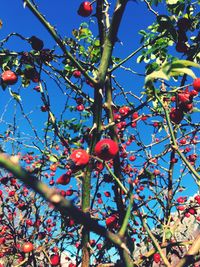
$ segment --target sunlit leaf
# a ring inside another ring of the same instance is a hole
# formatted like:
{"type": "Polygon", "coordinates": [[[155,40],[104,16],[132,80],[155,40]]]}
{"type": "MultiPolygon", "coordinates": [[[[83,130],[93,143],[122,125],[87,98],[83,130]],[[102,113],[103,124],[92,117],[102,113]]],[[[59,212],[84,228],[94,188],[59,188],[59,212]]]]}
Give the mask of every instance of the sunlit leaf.
{"type": "Polygon", "coordinates": [[[186,60],[175,60],[177,61],[173,61],[171,64],[173,68],[177,68],[188,67],[195,67],[200,68],[200,64],[196,63],[192,61],[186,60]]]}
{"type": "Polygon", "coordinates": [[[168,0],[165,2],[169,5],[173,5],[178,3],[180,1],[176,0],[168,0]]]}
{"type": "Polygon", "coordinates": [[[145,84],[146,83],[150,81],[152,81],[156,79],[160,79],[169,80],[169,76],[164,73],[163,70],[158,70],[160,71],[155,71],[152,73],[146,76],[145,80],[145,84]]]}
{"type": "Polygon", "coordinates": [[[176,76],[186,74],[190,76],[194,79],[196,78],[196,76],[192,70],[188,68],[173,68],[170,73],[170,76],[176,76]]]}
{"type": "Polygon", "coordinates": [[[50,156],[49,157],[49,161],[56,163],[58,160],[57,156],[53,155],[52,155],[50,156]]]}

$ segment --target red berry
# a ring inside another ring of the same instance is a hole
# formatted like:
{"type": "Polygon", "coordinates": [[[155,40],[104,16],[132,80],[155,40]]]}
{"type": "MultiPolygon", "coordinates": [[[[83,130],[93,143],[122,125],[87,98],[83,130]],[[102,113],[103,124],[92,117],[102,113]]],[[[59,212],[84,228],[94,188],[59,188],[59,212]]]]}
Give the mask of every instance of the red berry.
{"type": "Polygon", "coordinates": [[[191,103],[187,103],[189,104],[185,104],[181,106],[181,107],[184,112],[188,112],[192,110],[193,108],[193,104],[191,103]]]}
{"type": "Polygon", "coordinates": [[[60,256],[57,254],[53,254],[55,255],[51,255],[50,260],[51,265],[54,266],[58,266],[60,263],[60,256]]]}
{"type": "Polygon", "coordinates": [[[17,75],[12,71],[10,70],[6,70],[8,71],[4,71],[1,75],[1,78],[4,83],[8,85],[12,85],[16,83],[18,79],[17,75]]]}
{"type": "Polygon", "coordinates": [[[66,196],[71,196],[73,194],[73,190],[72,189],[68,189],[66,192],[66,196]]]}
{"type": "Polygon", "coordinates": [[[196,78],[193,82],[193,87],[195,91],[199,92],[200,90],[200,78],[196,78]]]}
{"type": "Polygon", "coordinates": [[[106,197],[110,197],[110,195],[111,195],[109,191],[105,191],[104,194],[106,197]]]}
{"type": "Polygon", "coordinates": [[[178,161],[178,159],[176,158],[172,158],[171,161],[173,163],[177,163],[178,161]]]}
{"type": "Polygon", "coordinates": [[[115,157],[119,150],[118,144],[114,141],[112,139],[108,139],[106,138],[104,139],[103,139],[98,142],[97,143],[94,150],[96,155],[101,159],[104,160],[109,160],[115,157]]]}
{"type": "Polygon", "coordinates": [[[73,76],[76,78],[80,78],[81,76],[81,72],[78,70],[76,70],[73,72],[73,76]]]}
{"type": "Polygon", "coordinates": [[[190,102],[191,100],[191,94],[188,92],[182,92],[178,94],[178,99],[180,102],[185,104],[190,102]]]}
{"type": "Polygon", "coordinates": [[[44,105],[40,107],[41,111],[43,112],[47,112],[49,109],[50,108],[46,105],[44,105]]]}
{"type": "Polygon", "coordinates": [[[32,251],[33,251],[34,247],[32,243],[31,242],[27,242],[22,245],[22,250],[24,253],[28,253],[32,251]]]}
{"type": "Polygon", "coordinates": [[[153,125],[155,127],[159,127],[159,122],[154,122],[153,125]]]}
{"type": "Polygon", "coordinates": [[[187,142],[186,138],[183,138],[178,142],[183,145],[187,143],[187,142]]]}
{"type": "Polygon", "coordinates": [[[143,121],[147,120],[148,117],[146,115],[142,115],[141,120],[143,121]]]}
{"type": "Polygon", "coordinates": [[[88,153],[84,150],[82,149],[77,149],[75,150],[74,150],[70,156],[70,165],[72,170],[75,171],[79,170],[85,167],[89,162],[90,157],[88,153]]]}
{"type": "Polygon", "coordinates": [[[197,155],[196,154],[192,154],[188,156],[188,160],[191,162],[195,162],[197,159],[197,155]]]}
{"type": "Polygon", "coordinates": [[[177,202],[180,204],[185,202],[187,200],[183,197],[179,197],[178,199],[177,197],[177,202]]]}
{"type": "Polygon", "coordinates": [[[176,208],[180,211],[184,211],[185,209],[185,207],[183,206],[179,206],[176,208]]]}
{"type": "Polygon", "coordinates": [[[192,214],[190,215],[195,215],[196,214],[196,210],[192,208],[191,207],[188,211],[188,213],[192,214]]]}
{"type": "Polygon", "coordinates": [[[79,104],[81,105],[77,105],[76,109],[79,111],[83,111],[85,108],[83,104],[79,104]]]}
{"type": "Polygon", "coordinates": [[[90,16],[93,10],[93,8],[90,2],[89,1],[85,1],[81,3],[78,10],[78,15],[83,16],[81,17],[86,17],[90,16]]]}
{"type": "Polygon", "coordinates": [[[161,258],[159,253],[155,253],[153,256],[153,259],[155,263],[159,263],[161,259],[161,258]]]}
{"type": "Polygon", "coordinates": [[[106,226],[109,228],[115,228],[117,225],[117,216],[118,215],[114,214],[112,215],[106,219],[106,226]]]}
{"type": "Polygon", "coordinates": [[[50,165],[50,170],[54,172],[55,172],[57,168],[57,164],[53,163],[55,164],[50,165]]]}
{"type": "Polygon", "coordinates": [[[176,108],[172,108],[170,112],[170,117],[171,121],[175,123],[175,124],[179,124],[183,118],[184,114],[183,116],[183,111],[180,109],[176,108]]]}
{"type": "Polygon", "coordinates": [[[196,200],[199,205],[200,203],[200,195],[197,195],[193,198],[196,200]]]}
{"type": "Polygon", "coordinates": [[[190,90],[190,94],[192,98],[198,95],[198,92],[196,90],[192,90],[191,92],[190,90]]]}
{"type": "Polygon", "coordinates": [[[156,169],[155,169],[153,173],[155,176],[160,175],[160,170],[156,169]]]}
{"type": "Polygon", "coordinates": [[[134,112],[132,115],[132,119],[134,120],[138,118],[139,116],[138,112],[134,112]]]}
{"type": "Polygon", "coordinates": [[[66,174],[61,175],[57,180],[56,183],[59,184],[65,185],[69,184],[70,180],[70,176],[66,174]]]}
{"type": "Polygon", "coordinates": [[[127,115],[130,110],[130,108],[126,106],[124,106],[119,109],[119,113],[124,116],[125,115],[127,115]]]}
{"type": "Polygon", "coordinates": [[[129,157],[129,160],[132,161],[136,160],[136,156],[133,155],[129,157]]]}

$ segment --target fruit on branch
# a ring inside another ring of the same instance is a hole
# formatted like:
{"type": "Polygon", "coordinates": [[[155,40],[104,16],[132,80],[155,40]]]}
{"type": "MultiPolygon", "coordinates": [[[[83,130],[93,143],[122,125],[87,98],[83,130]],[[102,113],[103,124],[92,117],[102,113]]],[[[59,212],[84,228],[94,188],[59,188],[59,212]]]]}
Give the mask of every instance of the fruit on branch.
{"type": "Polygon", "coordinates": [[[25,242],[22,246],[22,250],[24,253],[28,253],[32,251],[33,251],[34,247],[32,243],[30,242],[25,242]]]}
{"type": "Polygon", "coordinates": [[[85,1],[81,3],[78,10],[78,15],[83,16],[81,17],[86,17],[90,16],[93,10],[93,8],[90,2],[89,1],[85,1]]]}
{"type": "Polygon", "coordinates": [[[33,36],[29,38],[29,41],[31,45],[32,49],[37,50],[35,51],[39,51],[42,50],[44,45],[43,41],[35,36],[33,36]]]}
{"type": "Polygon", "coordinates": [[[16,83],[17,83],[18,79],[18,77],[15,72],[14,72],[10,70],[8,70],[4,71],[1,75],[1,78],[4,83],[8,85],[12,85],[16,83]]]}
{"type": "Polygon", "coordinates": [[[198,91],[194,90],[190,91],[191,98],[192,97],[194,97],[198,95],[198,91]]]}
{"type": "Polygon", "coordinates": [[[200,78],[195,78],[197,79],[194,79],[193,83],[193,87],[195,91],[200,92],[200,78]]]}
{"type": "Polygon", "coordinates": [[[77,70],[76,69],[73,73],[73,76],[76,78],[80,78],[81,76],[81,71],[77,70]]]}
{"type": "Polygon", "coordinates": [[[170,120],[176,124],[179,124],[183,118],[184,115],[182,110],[178,108],[172,108],[170,112],[170,120]]]}
{"type": "Polygon", "coordinates": [[[48,105],[44,105],[40,107],[40,108],[42,112],[46,112],[49,111],[49,106],[48,105]]]}
{"type": "Polygon", "coordinates": [[[72,171],[75,172],[84,168],[89,162],[90,157],[88,153],[83,149],[77,149],[73,151],[69,158],[69,164],[72,171]]]}
{"type": "Polygon", "coordinates": [[[79,111],[83,111],[85,108],[83,104],[80,104],[76,106],[76,109],[79,111]]]}
{"type": "Polygon", "coordinates": [[[107,228],[112,229],[117,227],[118,216],[115,214],[113,214],[107,218],[106,219],[106,224],[107,228]]]}
{"type": "Polygon", "coordinates": [[[188,112],[192,111],[193,107],[193,104],[191,103],[187,103],[189,104],[180,105],[180,107],[184,112],[188,112]]]}
{"type": "Polygon", "coordinates": [[[200,206],[200,195],[196,195],[194,198],[196,202],[197,200],[197,202],[200,206]]]}
{"type": "Polygon", "coordinates": [[[153,256],[153,259],[155,263],[159,263],[161,259],[161,258],[159,253],[155,253],[153,256]]]}
{"type": "Polygon", "coordinates": [[[66,173],[62,175],[57,179],[56,183],[59,184],[65,185],[69,184],[71,177],[71,175],[69,175],[66,173]]]}
{"type": "Polygon", "coordinates": [[[127,115],[130,110],[131,109],[127,106],[124,106],[119,109],[119,113],[124,116],[127,115]]]}
{"type": "Polygon", "coordinates": [[[54,254],[50,256],[50,262],[52,266],[56,266],[60,265],[60,256],[58,254],[54,254]]]}
{"type": "Polygon", "coordinates": [[[190,93],[187,91],[182,91],[184,92],[178,93],[178,98],[179,102],[184,103],[182,104],[190,103],[192,101],[192,97],[190,93]]]}
{"type": "Polygon", "coordinates": [[[130,162],[131,161],[135,161],[136,160],[136,156],[132,155],[129,157],[130,162]]]}
{"type": "Polygon", "coordinates": [[[155,175],[156,176],[160,175],[160,170],[156,169],[153,171],[154,176],[155,175]]]}
{"type": "Polygon", "coordinates": [[[97,157],[98,157],[103,160],[109,160],[114,158],[117,154],[119,150],[118,144],[114,141],[111,139],[106,138],[104,139],[103,139],[98,142],[97,143],[94,150],[97,157]]]}
{"type": "Polygon", "coordinates": [[[138,118],[139,116],[138,112],[134,112],[132,115],[132,119],[134,120],[138,118]]]}

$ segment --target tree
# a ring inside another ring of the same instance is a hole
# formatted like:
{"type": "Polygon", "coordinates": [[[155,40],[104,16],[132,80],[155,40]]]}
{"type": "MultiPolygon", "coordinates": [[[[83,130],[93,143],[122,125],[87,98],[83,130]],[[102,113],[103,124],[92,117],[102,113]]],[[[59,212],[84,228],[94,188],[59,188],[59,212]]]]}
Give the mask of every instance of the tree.
{"type": "Polygon", "coordinates": [[[192,266],[199,261],[199,212],[200,196],[198,192],[200,180],[198,155],[199,151],[199,103],[200,79],[197,74],[199,66],[199,2],[183,1],[166,1],[165,5],[160,1],[147,1],[141,2],[117,0],[115,4],[102,0],[77,4],[78,15],[83,17],[84,21],[79,28],[73,30],[71,36],[61,37],[58,31],[40,11],[40,5],[31,0],[23,0],[25,9],[30,10],[37,19],[47,30],[55,43],[53,47],[44,47],[45,41],[34,35],[27,37],[20,33],[11,33],[0,42],[1,46],[0,56],[2,93],[13,98],[3,107],[2,116],[1,150],[0,163],[2,168],[0,199],[1,203],[0,254],[3,266],[65,266],[61,258],[68,251],[67,257],[63,260],[70,266],[154,266],[158,264],[166,266],[192,266]],[[126,15],[127,5],[145,5],[147,10],[154,18],[154,22],[146,29],[140,29],[139,33],[141,37],[139,47],[126,57],[121,58],[119,46],[124,41],[118,36],[121,24],[126,15]],[[7,43],[14,37],[29,46],[25,51],[8,48],[7,43]],[[13,122],[6,121],[6,114],[10,115],[8,107],[10,102],[14,105],[13,122]],[[137,89],[130,89],[136,82],[141,77],[142,82],[137,89]],[[190,223],[197,225],[196,231],[191,234],[190,223]],[[28,113],[31,108],[35,114],[28,113]],[[36,124],[32,123],[37,117],[36,124]]]}

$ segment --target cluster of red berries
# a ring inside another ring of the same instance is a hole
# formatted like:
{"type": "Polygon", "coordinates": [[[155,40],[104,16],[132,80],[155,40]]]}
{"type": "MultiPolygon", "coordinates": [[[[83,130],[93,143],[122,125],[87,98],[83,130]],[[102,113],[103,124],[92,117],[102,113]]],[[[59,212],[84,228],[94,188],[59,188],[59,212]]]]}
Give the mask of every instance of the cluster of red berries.
{"type": "MultiPolygon", "coordinates": [[[[83,149],[79,148],[79,149],[74,149],[69,158],[69,160],[67,165],[70,169],[64,174],[59,177],[55,183],[65,185],[69,184],[71,177],[72,173],[74,173],[83,169],[88,165],[90,159],[90,155],[83,149]]],[[[119,150],[118,145],[116,142],[111,139],[107,138],[100,140],[96,145],[94,151],[95,155],[99,158],[105,161],[108,161],[114,158],[117,154],[119,150]]],[[[55,171],[57,166],[53,163],[50,167],[51,171],[55,171]]]]}
{"type": "Polygon", "coordinates": [[[170,112],[170,117],[171,121],[175,123],[175,124],[179,124],[182,120],[184,116],[184,113],[187,113],[192,111],[193,107],[193,97],[199,94],[197,93],[200,92],[200,78],[196,78],[193,82],[193,90],[189,92],[188,88],[185,90],[177,94],[177,97],[173,97],[172,100],[172,101],[176,101],[177,99],[177,103],[176,107],[173,107],[170,112]]]}

